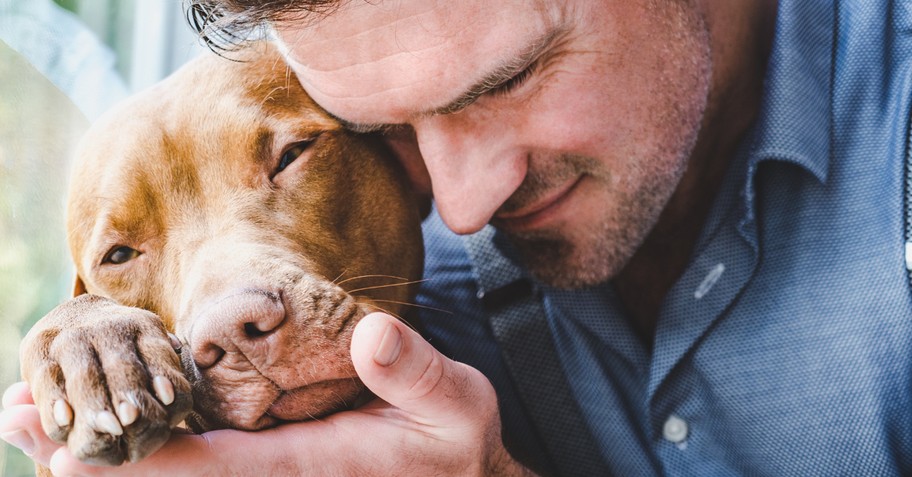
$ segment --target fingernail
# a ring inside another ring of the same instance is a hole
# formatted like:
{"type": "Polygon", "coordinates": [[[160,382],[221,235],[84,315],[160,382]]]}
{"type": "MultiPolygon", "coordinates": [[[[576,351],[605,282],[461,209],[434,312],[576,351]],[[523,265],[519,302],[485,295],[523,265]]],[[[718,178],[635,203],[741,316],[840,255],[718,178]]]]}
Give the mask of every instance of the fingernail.
{"type": "Polygon", "coordinates": [[[153,379],[153,388],[157,396],[162,403],[167,406],[174,402],[175,397],[172,383],[166,378],[162,376],[158,376],[153,379]]]}
{"type": "Polygon", "coordinates": [[[128,402],[124,401],[119,404],[117,408],[117,415],[121,424],[127,426],[135,422],[138,417],[139,413],[139,409],[134,405],[128,402]]]}
{"type": "Polygon", "coordinates": [[[114,414],[108,411],[101,411],[95,415],[95,427],[99,430],[114,436],[119,436],[123,434],[123,429],[114,414]]]}
{"type": "Polygon", "coordinates": [[[53,407],[53,417],[57,425],[61,427],[69,426],[72,423],[73,413],[71,408],[65,400],[61,399],[55,401],[53,407]]]}
{"type": "Polygon", "coordinates": [[[381,341],[376,350],[373,357],[374,361],[379,365],[384,367],[392,365],[398,358],[400,354],[402,341],[401,335],[397,328],[393,325],[388,323],[381,341]]]}
{"type": "Polygon", "coordinates": [[[25,430],[20,429],[20,430],[10,432],[0,435],[0,437],[9,444],[21,450],[26,455],[30,457],[34,454],[35,446],[33,439],[30,436],[25,430]]]}

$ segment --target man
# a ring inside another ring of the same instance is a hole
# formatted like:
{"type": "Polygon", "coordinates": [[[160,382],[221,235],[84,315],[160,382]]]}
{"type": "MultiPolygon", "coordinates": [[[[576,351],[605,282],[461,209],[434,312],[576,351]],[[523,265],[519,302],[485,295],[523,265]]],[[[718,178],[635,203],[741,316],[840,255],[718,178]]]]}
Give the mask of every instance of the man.
{"type": "MultiPolygon", "coordinates": [[[[318,103],[355,129],[390,131],[390,141],[420,190],[432,190],[437,210],[426,222],[429,284],[421,301],[454,314],[424,314],[430,341],[455,361],[449,361],[384,315],[370,315],[359,324],[351,347],[358,374],[384,401],[316,423],[294,424],[254,435],[224,431],[201,437],[178,436],[150,460],[119,472],[202,473],[498,474],[549,473],[568,475],[906,475],[912,472],[910,297],[903,257],[903,162],[909,130],[908,72],[912,70],[912,8],[890,2],[844,3],[705,0],[438,2],[394,0],[379,2],[250,2],[225,0],[199,3],[224,7],[214,25],[257,26],[268,20],[300,81],[318,103]]],[[[56,450],[36,430],[24,388],[9,391],[0,434],[30,444],[36,460],[46,462],[56,450]]],[[[89,472],[58,450],[51,467],[62,472],[89,472]]]]}

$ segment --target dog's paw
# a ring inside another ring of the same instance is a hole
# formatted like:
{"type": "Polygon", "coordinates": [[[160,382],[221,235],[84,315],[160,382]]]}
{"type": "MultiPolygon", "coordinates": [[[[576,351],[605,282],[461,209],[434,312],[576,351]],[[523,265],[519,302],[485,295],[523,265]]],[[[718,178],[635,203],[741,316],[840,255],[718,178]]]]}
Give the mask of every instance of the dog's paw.
{"type": "Polygon", "coordinates": [[[54,440],[67,445],[74,456],[87,463],[113,465],[140,460],[160,448],[170,435],[171,429],[182,421],[192,409],[190,385],[181,370],[180,361],[175,349],[180,347],[169,336],[158,316],[145,310],[123,306],[99,296],[82,295],[57,307],[35,325],[23,341],[20,350],[23,378],[29,382],[35,402],[38,407],[44,431],[54,440]]]}

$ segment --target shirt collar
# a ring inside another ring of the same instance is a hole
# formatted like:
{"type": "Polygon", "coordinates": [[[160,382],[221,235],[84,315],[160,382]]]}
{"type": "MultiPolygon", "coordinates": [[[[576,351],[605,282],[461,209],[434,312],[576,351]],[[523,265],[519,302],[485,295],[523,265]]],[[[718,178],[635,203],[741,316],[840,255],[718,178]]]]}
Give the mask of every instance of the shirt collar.
{"type": "Polygon", "coordinates": [[[756,169],[756,164],[764,160],[780,160],[794,163],[808,170],[822,183],[826,180],[830,159],[832,115],[831,91],[834,24],[835,8],[820,8],[818,2],[782,0],[777,15],[775,38],[768,64],[764,87],[764,95],[754,132],[749,171],[751,175],[756,169]]]}

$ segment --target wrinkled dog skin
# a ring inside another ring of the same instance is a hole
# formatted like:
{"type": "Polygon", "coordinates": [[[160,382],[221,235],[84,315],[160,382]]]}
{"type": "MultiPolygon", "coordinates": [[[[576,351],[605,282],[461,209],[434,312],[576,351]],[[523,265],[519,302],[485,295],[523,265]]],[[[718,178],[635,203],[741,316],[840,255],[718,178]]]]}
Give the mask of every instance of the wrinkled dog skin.
{"type": "Polygon", "coordinates": [[[159,85],[127,101],[94,125],[80,147],[70,190],[67,228],[78,275],[75,298],[54,309],[31,330],[21,346],[22,376],[30,383],[45,431],[84,461],[112,465],[138,460],[157,450],[168,438],[171,428],[185,419],[196,431],[227,427],[252,430],[318,417],[349,407],[365,392],[352,367],[348,350],[353,326],[368,312],[382,309],[398,315],[413,297],[423,261],[419,209],[397,164],[375,140],[348,132],[312,102],[271,46],[260,44],[232,54],[239,62],[210,55],[192,62],[159,85]]]}

